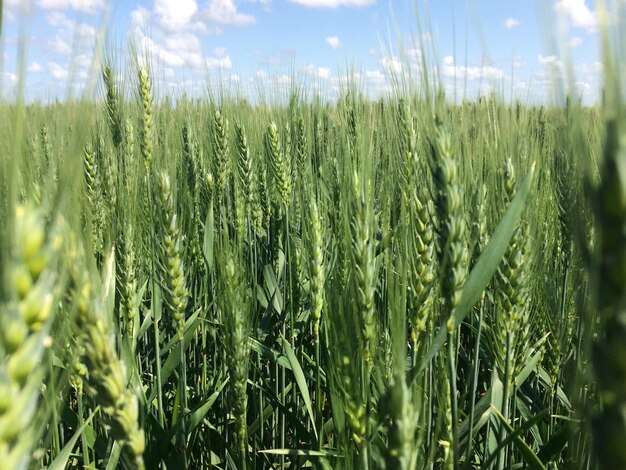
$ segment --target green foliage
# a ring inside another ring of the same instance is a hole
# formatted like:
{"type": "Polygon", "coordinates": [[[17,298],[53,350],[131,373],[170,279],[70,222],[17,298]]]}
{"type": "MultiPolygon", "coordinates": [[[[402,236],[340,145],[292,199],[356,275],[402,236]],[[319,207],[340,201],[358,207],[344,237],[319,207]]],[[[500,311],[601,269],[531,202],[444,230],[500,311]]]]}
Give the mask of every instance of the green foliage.
{"type": "Polygon", "coordinates": [[[2,165],[0,217],[8,223],[0,231],[0,325],[0,454],[7,469],[68,465],[73,468],[213,468],[475,468],[553,468],[595,466],[587,415],[597,409],[596,428],[603,437],[618,420],[607,412],[621,406],[623,391],[616,372],[626,357],[620,347],[623,275],[608,261],[622,255],[621,134],[609,124],[602,179],[613,185],[596,191],[598,224],[593,231],[583,178],[599,179],[594,169],[603,135],[596,110],[573,105],[565,109],[508,104],[492,97],[452,106],[442,96],[403,95],[372,102],[348,89],[335,105],[292,98],[288,107],[266,107],[224,97],[219,103],[180,97],[174,107],[153,99],[150,71],[137,71],[135,101],[124,98],[108,65],[102,73],[107,98],[100,104],[33,105],[24,109],[25,138],[19,142],[7,122],[0,121],[1,152],[24,157],[2,165]],[[589,278],[586,262],[594,259],[603,290],[598,302],[602,318],[586,318],[589,278]],[[598,391],[589,371],[588,342],[600,331],[605,342],[594,354],[598,391]]]}

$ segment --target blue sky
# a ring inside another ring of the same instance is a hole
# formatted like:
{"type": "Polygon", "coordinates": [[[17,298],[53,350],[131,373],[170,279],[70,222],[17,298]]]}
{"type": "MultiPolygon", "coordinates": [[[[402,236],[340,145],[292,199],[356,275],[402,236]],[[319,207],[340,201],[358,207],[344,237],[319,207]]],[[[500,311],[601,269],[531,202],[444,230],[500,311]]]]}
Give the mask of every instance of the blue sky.
{"type": "MultiPolygon", "coordinates": [[[[364,91],[375,97],[390,91],[390,76],[404,76],[417,83],[422,67],[421,55],[425,53],[431,69],[436,70],[449,95],[474,97],[493,90],[528,101],[546,101],[556,96],[554,89],[559,77],[578,89],[587,104],[596,101],[601,77],[595,0],[456,0],[410,1],[358,0],[150,0],[109,2],[105,0],[4,0],[5,7],[2,37],[2,93],[10,97],[18,77],[18,38],[26,37],[27,96],[45,100],[88,91],[97,61],[94,52],[98,43],[121,63],[130,56],[129,43],[135,44],[154,71],[155,86],[159,94],[197,93],[218,80],[251,96],[263,90],[286,90],[294,79],[305,83],[311,91],[321,90],[330,97],[337,93],[349,68],[357,76],[364,91]]],[[[127,77],[131,67],[120,67],[120,74],[127,77]]]]}

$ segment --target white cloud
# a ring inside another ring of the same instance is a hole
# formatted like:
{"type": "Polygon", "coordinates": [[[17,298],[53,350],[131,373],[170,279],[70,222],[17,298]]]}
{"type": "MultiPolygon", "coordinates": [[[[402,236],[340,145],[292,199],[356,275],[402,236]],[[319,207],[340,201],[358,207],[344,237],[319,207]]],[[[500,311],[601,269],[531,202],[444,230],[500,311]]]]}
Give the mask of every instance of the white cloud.
{"type": "Polygon", "coordinates": [[[326,80],[330,78],[331,74],[331,72],[329,68],[327,67],[319,67],[317,70],[317,74],[320,79],[322,79],[326,80]]]}
{"type": "Polygon", "coordinates": [[[586,82],[582,81],[578,81],[573,85],[580,95],[591,95],[594,91],[594,87],[590,84],[586,82]]]}
{"type": "Polygon", "coordinates": [[[3,72],[2,75],[2,76],[8,80],[9,85],[14,86],[17,82],[17,75],[12,73],[7,72],[3,72]]]}
{"type": "Polygon", "coordinates": [[[306,75],[314,79],[328,80],[331,76],[331,72],[330,68],[326,67],[318,67],[313,65],[309,65],[305,67],[304,66],[303,70],[306,75]]]}
{"type": "Polygon", "coordinates": [[[575,69],[576,74],[586,74],[594,76],[597,78],[603,74],[604,67],[602,62],[597,61],[592,63],[582,63],[578,65],[575,69]]]}
{"type": "Polygon", "coordinates": [[[596,12],[591,10],[586,4],[586,0],[560,0],[555,4],[554,9],[558,16],[572,25],[572,26],[585,29],[589,32],[595,32],[597,29],[597,17],[596,12]]]}
{"type": "Polygon", "coordinates": [[[288,65],[292,65],[295,61],[296,55],[296,51],[292,49],[284,49],[275,52],[265,58],[265,61],[273,66],[280,67],[288,65]]]}
{"type": "Polygon", "coordinates": [[[103,0],[37,0],[37,5],[43,9],[56,10],[61,10],[72,9],[80,12],[92,14],[103,8],[107,3],[103,0]]]}
{"type": "Polygon", "coordinates": [[[88,54],[81,54],[75,55],[72,59],[72,64],[77,67],[83,69],[87,69],[94,64],[94,59],[92,54],[88,54]]]}
{"type": "Polygon", "coordinates": [[[240,26],[250,25],[256,22],[254,16],[238,12],[233,0],[210,0],[206,10],[202,13],[201,17],[209,22],[217,24],[226,24],[240,26]]]}
{"type": "Polygon", "coordinates": [[[544,56],[543,54],[539,54],[538,59],[539,64],[543,65],[556,63],[558,60],[557,56],[555,55],[544,56]]]}
{"type": "Polygon", "coordinates": [[[69,73],[68,69],[55,62],[48,62],[47,67],[48,71],[54,79],[64,81],[68,79],[69,73]]]}
{"type": "Polygon", "coordinates": [[[16,74],[7,72],[0,72],[0,97],[7,99],[7,98],[12,99],[16,96],[16,87],[18,79],[16,74]]]}
{"type": "Polygon", "coordinates": [[[70,55],[72,51],[72,47],[67,39],[58,34],[49,39],[47,45],[49,49],[53,52],[63,55],[70,55]]]}
{"type": "Polygon", "coordinates": [[[564,62],[557,56],[553,54],[545,56],[541,54],[537,56],[537,62],[539,66],[536,76],[537,78],[537,82],[545,89],[555,85],[555,83],[560,82],[566,79],[566,68],[564,62]]]}
{"type": "Polygon", "coordinates": [[[540,102],[545,102],[546,98],[555,97],[562,99],[568,93],[572,92],[580,94],[584,102],[590,104],[597,101],[602,82],[603,70],[601,62],[586,62],[573,64],[571,69],[555,54],[537,56],[537,67],[532,80],[532,90],[530,86],[528,92],[540,102]]]}
{"type": "Polygon", "coordinates": [[[295,3],[306,7],[317,8],[335,8],[343,6],[356,7],[361,7],[370,5],[376,2],[376,0],[288,0],[292,3],[295,3]]]}
{"type": "Polygon", "coordinates": [[[232,62],[229,56],[221,58],[211,57],[206,57],[206,65],[209,70],[227,70],[232,69],[232,62]]]}
{"type": "Polygon", "coordinates": [[[176,31],[190,26],[192,18],[198,11],[198,6],[195,0],[155,0],[153,8],[159,23],[163,28],[169,31],[176,31]]]}
{"type": "Polygon", "coordinates": [[[214,51],[215,56],[220,57],[224,57],[228,55],[228,51],[227,48],[223,47],[216,47],[218,48],[214,48],[213,53],[214,51]]]}
{"type": "Polygon", "coordinates": [[[552,66],[562,68],[563,64],[561,60],[555,55],[551,55],[545,56],[541,53],[538,57],[538,63],[543,66],[552,66]]]}
{"type": "Polygon", "coordinates": [[[199,7],[197,0],[153,0],[152,10],[140,6],[131,12],[131,35],[137,44],[141,54],[147,54],[152,61],[168,67],[188,67],[193,70],[212,69],[232,69],[232,62],[225,49],[215,49],[214,56],[205,56],[199,32],[219,33],[224,24],[241,26],[254,23],[255,17],[238,12],[233,0],[210,0],[199,7]]]}
{"type": "Polygon", "coordinates": [[[172,67],[178,67],[187,66],[196,69],[202,68],[203,63],[203,57],[201,44],[197,36],[192,33],[176,33],[168,35],[163,38],[158,42],[138,31],[136,38],[142,52],[146,52],[165,65],[172,67]]]}
{"type": "Polygon", "coordinates": [[[371,81],[380,82],[384,82],[385,80],[385,75],[381,72],[378,70],[366,70],[364,74],[364,76],[367,80],[371,81]]]}
{"type": "Polygon", "coordinates": [[[514,88],[516,92],[523,93],[528,93],[531,89],[531,88],[530,84],[524,81],[519,81],[514,84],[514,88]]]}
{"type": "Polygon", "coordinates": [[[406,49],[405,49],[404,53],[406,54],[407,58],[411,60],[416,62],[421,61],[423,53],[422,54],[422,49],[419,47],[410,47],[406,49]]]}
{"type": "Polygon", "coordinates": [[[214,51],[214,57],[206,57],[205,61],[207,69],[212,70],[228,70],[232,69],[232,61],[225,48],[215,48],[214,51]]]}
{"type": "Polygon", "coordinates": [[[491,65],[475,66],[465,66],[455,65],[453,56],[446,56],[441,70],[443,77],[454,78],[461,78],[469,80],[469,81],[481,79],[492,80],[500,80],[504,78],[504,71],[491,65]]]}
{"type": "Polygon", "coordinates": [[[150,12],[145,8],[141,6],[131,12],[131,23],[135,28],[144,29],[147,25],[150,16],[150,12]]]}
{"type": "Polygon", "coordinates": [[[164,36],[171,33],[176,34],[182,32],[202,32],[221,33],[223,25],[245,26],[255,23],[254,16],[239,12],[233,0],[208,0],[201,9],[196,0],[153,0],[152,10],[139,6],[131,12],[131,24],[133,29],[145,31],[149,30],[153,36],[164,36]]]}
{"type": "Polygon", "coordinates": [[[78,23],[70,18],[64,13],[54,11],[46,15],[46,20],[52,27],[56,29],[55,33],[47,42],[48,48],[53,52],[64,55],[69,55],[72,53],[85,53],[86,50],[94,45],[97,32],[95,27],[86,23],[78,23]]]}
{"type": "Polygon", "coordinates": [[[504,23],[505,28],[510,30],[517,26],[521,24],[519,20],[518,20],[514,18],[510,17],[506,19],[504,23]]]}
{"type": "Polygon", "coordinates": [[[225,49],[215,49],[213,57],[205,55],[200,37],[197,33],[209,31],[213,33],[220,32],[223,24],[242,25],[253,23],[255,18],[238,12],[233,0],[210,0],[201,9],[195,0],[154,0],[152,11],[140,6],[131,12],[131,34],[138,45],[141,54],[147,54],[154,61],[168,67],[188,67],[193,70],[212,69],[232,69],[232,61],[225,49]]]}
{"type": "Polygon", "coordinates": [[[326,43],[332,48],[335,49],[340,48],[341,44],[339,37],[335,36],[330,36],[325,38],[326,43]]]}
{"type": "Polygon", "coordinates": [[[574,68],[574,77],[578,80],[591,84],[598,86],[602,83],[603,79],[603,70],[604,72],[603,64],[600,62],[585,63],[587,62],[578,64],[574,68]]]}
{"type": "Polygon", "coordinates": [[[69,35],[81,42],[95,39],[97,31],[93,25],[85,23],[79,23],[67,17],[64,13],[53,12],[46,16],[47,21],[54,27],[63,31],[64,34],[69,35]]]}
{"type": "Polygon", "coordinates": [[[478,96],[481,97],[487,97],[494,93],[495,91],[494,87],[489,83],[481,83],[478,89],[478,96]]]}
{"type": "Polygon", "coordinates": [[[290,85],[291,83],[291,77],[287,76],[289,75],[281,74],[283,75],[279,75],[275,80],[277,84],[282,85],[290,85]]]}
{"type": "Polygon", "coordinates": [[[68,16],[64,13],[54,11],[46,14],[46,20],[52,27],[59,28],[65,28],[70,29],[75,26],[75,22],[68,18],[68,16]]]}
{"type": "Polygon", "coordinates": [[[575,36],[576,37],[571,37],[568,42],[570,48],[576,48],[583,44],[583,39],[575,36]]]}
{"type": "Polygon", "coordinates": [[[379,70],[365,70],[363,76],[354,77],[361,80],[369,92],[372,97],[379,97],[389,90],[388,84],[384,74],[379,70]]]}
{"type": "Polygon", "coordinates": [[[176,63],[169,63],[169,65],[186,65],[196,69],[202,66],[202,46],[198,37],[192,33],[186,32],[174,33],[166,36],[163,42],[163,49],[168,52],[177,57],[176,63]]]}
{"type": "Polygon", "coordinates": [[[20,6],[24,11],[29,12],[31,11],[32,3],[30,0],[22,1],[24,0],[4,0],[4,6],[5,8],[3,12],[7,20],[12,21],[16,20],[16,16],[15,11],[20,6]]]}
{"type": "Polygon", "coordinates": [[[499,80],[504,78],[504,72],[500,69],[496,67],[490,66],[485,66],[481,67],[472,67],[466,68],[466,71],[470,80],[479,78],[483,78],[491,80],[499,80]]]}
{"type": "Polygon", "coordinates": [[[257,3],[262,6],[265,11],[270,11],[269,5],[270,5],[272,0],[248,0],[249,3],[257,3]]]}
{"type": "Polygon", "coordinates": [[[402,70],[402,63],[399,58],[393,57],[383,57],[380,62],[385,71],[394,74],[399,74],[402,70]]]}
{"type": "Polygon", "coordinates": [[[28,67],[27,71],[30,73],[39,73],[43,71],[44,71],[44,67],[42,65],[37,62],[32,62],[28,67]]]}

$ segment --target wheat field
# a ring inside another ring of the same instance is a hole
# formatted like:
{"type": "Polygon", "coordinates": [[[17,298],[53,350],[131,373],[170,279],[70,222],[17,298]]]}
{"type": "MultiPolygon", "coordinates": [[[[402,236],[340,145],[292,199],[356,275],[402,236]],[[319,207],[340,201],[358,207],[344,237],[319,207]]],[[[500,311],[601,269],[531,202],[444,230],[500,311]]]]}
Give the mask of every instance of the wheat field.
{"type": "Polygon", "coordinates": [[[532,105],[491,96],[454,105],[437,86],[372,100],[349,85],[334,102],[312,98],[296,85],[285,103],[252,102],[237,96],[155,99],[151,68],[131,65],[130,82],[121,84],[117,67],[106,60],[100,71],[99,99],[48,104],[2,103],[0,126],[0,468],[8,470],[34,468],[146,469],[169,468],[477,469],[626,468],[626,242],[626,134],[617,67],[611,69],[608,45],[604,104],[585,108],[574,95],[562,106],[532,105]]]}

